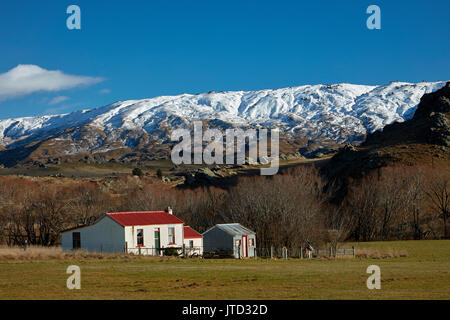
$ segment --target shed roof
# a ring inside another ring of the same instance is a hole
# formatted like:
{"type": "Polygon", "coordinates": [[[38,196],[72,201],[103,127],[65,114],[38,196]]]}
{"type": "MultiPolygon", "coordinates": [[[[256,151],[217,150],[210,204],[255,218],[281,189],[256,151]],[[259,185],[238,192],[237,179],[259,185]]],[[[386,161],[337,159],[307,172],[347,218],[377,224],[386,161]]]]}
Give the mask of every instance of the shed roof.
{"type": "Polygon", "coordinates": [[[133,225],[141,226],[146,225],[169,224],[180,224],[184,223],[182,220],[171,214],[165,211],[139,211],[137,212],[121,212],[107,213],[108,216],[123,226],[135,226],[133,225]]]}
{"type": "Polygon", "coordinates": [[[212,229],[216,227],[226,232],[231,235],[235,236],[236,235],[241,235],[256,234],[255,232],[245,227],[238,223],[230,223],[228,224],[216,224],[212,229]]]}
{"type": "Polygon", "coordinates": [[[186,239],[203,238],[203,236],[199,233],[193,229],[189,226],[184,226],[184,238],[186,239]]]}
{"type": "Polygon", "coordinates": [[[85,225],[81,225],[68,228],[61,231],[61,233],[62,233],[78,229],[86,227],[87,225],[83,224],[85,225]]]}

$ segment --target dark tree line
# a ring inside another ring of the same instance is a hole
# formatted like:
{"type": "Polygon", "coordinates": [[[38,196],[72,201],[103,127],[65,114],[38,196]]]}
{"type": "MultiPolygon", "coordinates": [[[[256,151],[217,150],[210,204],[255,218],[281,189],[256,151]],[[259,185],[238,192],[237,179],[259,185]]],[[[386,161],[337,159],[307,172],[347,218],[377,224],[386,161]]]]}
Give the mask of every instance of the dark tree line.
{"type": "Polygon", "coordinates": [[[21,245],[26,239],[29,244],[46,245],[58,244],[61,230],[70,227],[93,223],[107,211],[163,210],[170,204],[175,214],[199,232],[203,232],[217,223],[238,222],[257,232],[257,245],[261,247],[278,246],[294,247],[303,246],[308,242],[319,244],[326,242],[336,246],[338,242],[350,239],[360,241],[405,239],[448,238],[449,198],[449,171],[415,167],[386,168],[358,180],[350,181],[348,193],[341,205],[335,205],[328,201],[333,191],[323,192],[324,182],[314,167],[297,167],[280,174],[269,177],[257,176],[240,178],[237,185],[227,190],[212,187],[198,188],[194,190],[171,188],[158,179],[143,177],[118,177],[112,180],[39,180],[11,177],[0,177],[0,244],[21,245]]]}

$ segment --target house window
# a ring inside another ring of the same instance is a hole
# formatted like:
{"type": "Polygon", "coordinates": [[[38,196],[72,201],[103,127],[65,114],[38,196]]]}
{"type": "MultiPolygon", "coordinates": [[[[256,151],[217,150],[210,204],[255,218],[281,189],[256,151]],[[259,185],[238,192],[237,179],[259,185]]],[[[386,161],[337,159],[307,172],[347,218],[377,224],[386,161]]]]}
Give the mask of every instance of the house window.
{"type": "Polygon", "coordinates": [[[194,247],[194,242],[195,241],[191,240],[189,242],[189,247],[192,248],[194,247]]]}
{"type": "Polygon", "coordinates": [[[73,249],[80,249],[81,247],[81,237],[80,232],[74,232],[72,233],[73,243],[73,249]]]}
{"type": "Polygon", "coordinates": [[[250,247],[254,247],[255,246],[255,242],[253,238],[249,239],[249,245],[250,247]]]}
{"type": "Polygon", "coordinates": [[[143,229],[137,229],[137,246],[140,247],[144,246],[144,240],[143,229]]]}
{"type": "Polygon", "coordinates": [[[168,230],[168,240],[169,244],[175,244],[175,227],[169,227],[168,230]]]}
{"type": "Polygon", "coordinates": [[[238,248],[241,246],[241,240],[239,239],[237,240],[235,240],[235,247],[238,248]]]}

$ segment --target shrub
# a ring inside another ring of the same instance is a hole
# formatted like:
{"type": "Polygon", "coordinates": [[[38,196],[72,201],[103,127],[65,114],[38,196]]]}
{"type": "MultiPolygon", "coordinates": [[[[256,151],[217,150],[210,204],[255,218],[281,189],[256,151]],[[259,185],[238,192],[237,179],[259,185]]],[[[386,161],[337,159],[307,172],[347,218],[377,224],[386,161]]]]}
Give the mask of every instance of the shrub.
{"type": "Polygon", "coordinates": [[[136,176],[141,177],[144,175],[142,170],[139,168],[134,168],[132,172],[132,174],[136,176]]]}
{"type": "Polygon", "coordinates": [[[169,248],[164,250],[164,255],[167,256],[178,256],[179,254],[178,255],[178,250],[174,248],[169,248]]]}

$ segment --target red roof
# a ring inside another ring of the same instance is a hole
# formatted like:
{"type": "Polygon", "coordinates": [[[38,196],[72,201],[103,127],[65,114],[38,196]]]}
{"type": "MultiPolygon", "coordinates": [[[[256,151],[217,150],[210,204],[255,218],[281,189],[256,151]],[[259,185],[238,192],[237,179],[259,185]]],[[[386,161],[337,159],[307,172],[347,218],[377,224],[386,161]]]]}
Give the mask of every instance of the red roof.
{"type": "Polygon", "coordinates": [[[196,231],[190,227],[188,226],[184,226],[184,237],[185,239],[202,238],[202,235],[200,234],[196,231]]]}
{"type": "Polygon", "coordinates": [[[123,226],[132,226],[136,225],[140,226],[147,225],[170,224],[180,224],[184,223],[183,221],[171,214],[165,211],[141,211],[137,212],[121,212],[107,213],[107,215],[116,221],[123,226]]]}

